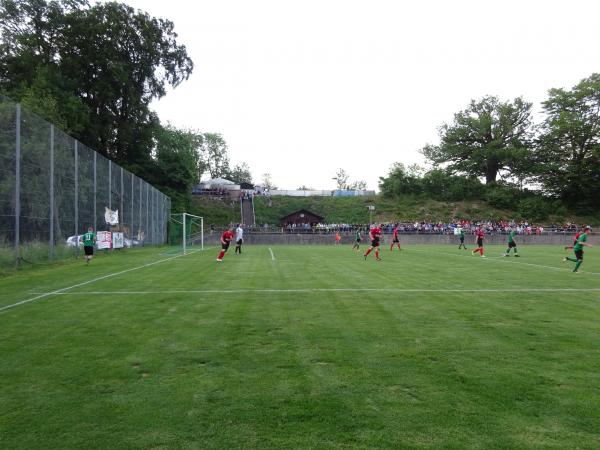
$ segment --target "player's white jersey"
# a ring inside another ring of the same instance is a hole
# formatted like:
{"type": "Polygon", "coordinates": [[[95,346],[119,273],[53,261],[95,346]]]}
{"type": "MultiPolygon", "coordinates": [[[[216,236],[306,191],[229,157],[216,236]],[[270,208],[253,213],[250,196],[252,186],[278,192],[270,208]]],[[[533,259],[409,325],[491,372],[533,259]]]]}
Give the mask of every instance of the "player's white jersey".
{"type": "Polygon", "coordinates": [[[235,238],[236,242],[240,240],[243,240],[243,230],[242,228],[238,226],[235,231],[236,232],[236,236],[235,238]]]}

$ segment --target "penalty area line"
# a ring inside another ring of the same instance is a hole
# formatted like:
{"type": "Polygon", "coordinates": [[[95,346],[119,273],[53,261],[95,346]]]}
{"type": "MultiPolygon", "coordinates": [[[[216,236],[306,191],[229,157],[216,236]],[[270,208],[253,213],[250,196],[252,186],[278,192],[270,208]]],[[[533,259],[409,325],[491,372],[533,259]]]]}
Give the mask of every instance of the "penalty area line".
{"type": "Polygon", "coordinates": [[[269,246],[269,250],[271,257],[272,261],[275,261],[276,260],[273,252],[271,248],[269,246]]]}
{"type": "MultiPolygon", "coordinates": [[[[185,255],[181,254],[173,257],[167,258],[140,266],[109,274],[90,280],[57,290],[37,295],[34,297],[6,306],[0,307],[0,313],[12,308],[22,305],[44,298],[55,295],[61,295],[72,289],[90,284],[99,281],[126,273],[134,271],[175,259],[185,255]]],[[[188,252],[187,255],[198,252],[196,251],[192,252],[188,252]]]]}

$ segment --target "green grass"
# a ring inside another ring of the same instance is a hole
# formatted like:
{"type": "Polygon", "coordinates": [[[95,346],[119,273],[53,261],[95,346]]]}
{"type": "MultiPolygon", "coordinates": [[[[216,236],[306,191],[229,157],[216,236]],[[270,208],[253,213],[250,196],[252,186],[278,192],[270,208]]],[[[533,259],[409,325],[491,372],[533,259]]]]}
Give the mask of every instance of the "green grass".
{"type": "Polygon", "coordinates": [[[168,260],[168,249],[148,249],[98,257],[87,267],[80,261],[14,274],[0,280],[0,308],[49,292],[157,261],[163,262],[86,284],[0,312],[0,448],[204,448],[317,448],[596,448],[600,447],[600,257],[591,248],[578,275],[560,261],[565,252],[555,247],[521,246],[521,259],[497,257],[503,249],[489,246],[486,260],[451,246],[406,246],[401,253],[383,251],[383,261],[365,260],[348,246],[277,246],[269,247],[248,245],[241,256],[228,252],[223,263],[215,263],[217,248],[168,260]]]}

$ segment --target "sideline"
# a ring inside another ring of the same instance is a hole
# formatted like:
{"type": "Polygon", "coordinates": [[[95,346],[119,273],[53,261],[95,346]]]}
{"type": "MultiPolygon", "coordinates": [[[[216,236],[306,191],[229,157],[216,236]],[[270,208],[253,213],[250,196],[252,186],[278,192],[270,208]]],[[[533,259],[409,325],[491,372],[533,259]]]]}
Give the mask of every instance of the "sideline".
{"type": "MultiPolygon", "coordinates": [[[[34,297],[6,306],[0,307],[0,314],[9,309],[25,304],[50,296],[63,294],[67,291],[79,287],[86,285],[109,278],[133,271],[145,268],[181,257],[185,255],[181,254],[176,256],[157,261],[133,268],[106,275],[90,280],[67,287],[50,292],[40,294],[34,297]]],[[[193,252],[188,252],[186,255],[188,255],[202,251],[198,250],[193,252]]]]}
{"type": "Polygon", "coordinates": [[[273,252],[270,246],[269,249],[269,253],[270,251],[272,261],[275,261],[274,253],[273,252]]]}

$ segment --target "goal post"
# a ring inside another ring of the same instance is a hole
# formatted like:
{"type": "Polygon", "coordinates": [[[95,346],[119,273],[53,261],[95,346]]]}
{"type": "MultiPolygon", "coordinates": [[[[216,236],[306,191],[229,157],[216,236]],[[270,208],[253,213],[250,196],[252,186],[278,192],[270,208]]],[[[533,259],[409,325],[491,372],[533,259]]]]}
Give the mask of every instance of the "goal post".
{"type": "Polygon", "coordinates": [[[177,213],[170,215],[169,241],[171,245],[180,246],[183,254],[186,254],[190,247],[199,246],[202,251],[204,248],[204,224],[203,217],[187,213],[177,213]]]}

